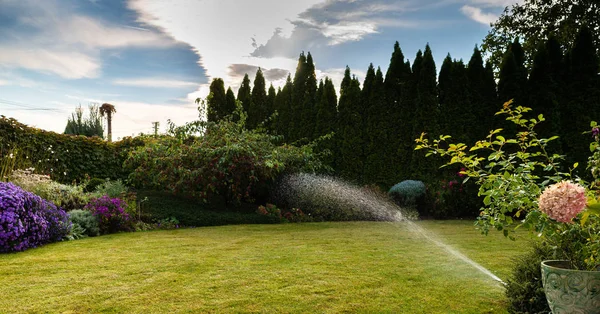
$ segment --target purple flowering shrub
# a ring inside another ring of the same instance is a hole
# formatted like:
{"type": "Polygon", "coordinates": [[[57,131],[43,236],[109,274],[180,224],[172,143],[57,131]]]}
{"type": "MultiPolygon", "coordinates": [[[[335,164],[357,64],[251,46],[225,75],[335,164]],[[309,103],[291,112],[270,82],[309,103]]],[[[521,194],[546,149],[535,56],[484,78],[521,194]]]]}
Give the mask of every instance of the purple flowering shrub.
{"type": "Polygon", "coordinates": [[[103,234],[114,233],[120,231],[131,231],[131,222],[129,214],[127,214],[125,210],[127,205],[124,201],[118,198],[110,198],[107,194],[99,198],[93,198],[84,208],[84,210],[88,210],[97,217],[99,224],[100,232],[103,234]]]}
{"type": "Polygon", "coordinates": [[[61,240],[69,234],[71,226],[67,215],[65,211],[57,207],[52,203],[11,183],[0,182],[0,252],[5,252],[22,251],[26,249],[61,240]]]}

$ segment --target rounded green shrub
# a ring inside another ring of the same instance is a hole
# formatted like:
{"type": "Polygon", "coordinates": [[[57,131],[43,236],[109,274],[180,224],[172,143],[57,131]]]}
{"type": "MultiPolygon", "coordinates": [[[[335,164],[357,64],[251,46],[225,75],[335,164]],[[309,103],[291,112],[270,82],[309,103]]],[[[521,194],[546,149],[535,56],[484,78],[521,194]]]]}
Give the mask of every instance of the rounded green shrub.
{"type": "Polygon", "coordinates": [[[511,275],[506,282],[506,295],[509,301],[508,309],[510,313],[550,313],[550,311],[542,285],[541,268],[540,264],[544,260],[552,259],[553,251],[549,245],[538,242],[533,242],[531,250],[525,254],[517,257],[512,261],[514,262],[511,275]]]}
{"type": "Polygon", "coordinates": [[[406,207],[415,207],[419,199],[426,195],[426,188],[424,183],[420,181],[414,180],[405,180],[391,187],[388,193],[394,200],[398,205],[406,207]]]}
{"type": "Polygon", "coordinates": [[[79,226],[85,230],[83,233],[84,234],[91,237],[98,236],[100,232],[98,220],[90,211],[84,210],[73,210],[69,212],[69,216],[72,223],[79,226]]]}
{"type": "Polygon", "coordinates": [[[98,186],[99,186],[104,183],[105,183],[105,180],[100,178],[92,178],[86,185],[84,189],[86,193],[87,192],[94,192],[98,186]]]}

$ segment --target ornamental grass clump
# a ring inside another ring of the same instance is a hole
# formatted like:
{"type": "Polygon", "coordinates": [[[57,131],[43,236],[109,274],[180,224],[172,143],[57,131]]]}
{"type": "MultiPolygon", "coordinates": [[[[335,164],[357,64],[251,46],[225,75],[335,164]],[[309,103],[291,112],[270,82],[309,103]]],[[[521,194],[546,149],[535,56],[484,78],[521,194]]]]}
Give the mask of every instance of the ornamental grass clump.
{"type": "Polygon", "coordinates": [[[52,203],[11,183],[0,182],[0,252],[10,252],[21,251],[48,243],[62,240],[69,234],[71,226],[67,215],[62,209],[58,208],[52,203]]]}
{"type": "Polygon", "coordinates": [[[509,100],[496,115],[507,115],[506,120],[515,124],[518,130],[514,138],[504,137],[501,129],[492,130],[485,140],[480,140],[470,147],[462,143],[454,144],[449,142],[450,136],[443,135],[431,141],[423,134],[417,141],[417,149],[426,149],[428,156],[434,154],[451,159],[445,166],[457,164],[462,167],[461,174],[466,175],[465,181],[470,179],[475,181],[479,187],[479,196],[483,197],[483,205],[476,223],[486,235],[491,228],[502,231],[504,235],[514,239],[514,229],[521,227],[534,231],[540,238],[554,249],[554,258],[567,260],[573,269],[586,270],[600,270],[600,174],[600,156],[599,131],[596,122],[591,122],[591,133],[594,140],[590,145],[591,156],[587,164],[593,179],[590,183],[580,178],[573,178],[570,172],[578,166],[577,162],[569,170],[561,167],[560,162],[566,157],[556,154],[551,154],[547,151],[548,143],[559,137],[538,138],[535,127],[546,119],[541,115],[531,118],[525,117],[530,108],[519,106],[513,109],[509,100]]]}

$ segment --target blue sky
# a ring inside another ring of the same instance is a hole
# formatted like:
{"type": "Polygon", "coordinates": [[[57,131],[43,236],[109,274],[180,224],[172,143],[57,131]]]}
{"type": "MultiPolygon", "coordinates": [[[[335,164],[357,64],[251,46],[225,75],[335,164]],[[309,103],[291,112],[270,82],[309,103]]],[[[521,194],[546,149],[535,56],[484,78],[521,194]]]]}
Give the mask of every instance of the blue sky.
{"type": "Polygon", "coordinates": [[[150,131],[154,120],[165,126],[168,118],[177,123],[194,120],[198,116],[194,99],[207,96],[209,81],[218,76],[236,91],[245,72],[254,77],[257,67],[262,67],[269,82],[280,87],[289,72],[294,70],[300,51],[310,51],[316,63],[318,77],[330,76],[338,87],[347,64],[361,80],[370,62],[381,67],[385,74],[395,40],[399,41],[406,58],[412,61],[417,51],[430,43],[438,68],[448,52],[454,58],[468,61],[476,44],[480,43],[489,30],[489,25],[505,8],[519,0],[192,0],[0,0],[0,114],[14,118],[29,125],[58,132],[64,131],[67,118],[77,105],[109,102],[117,108],[113,124],[114,138],[150,131]]]}

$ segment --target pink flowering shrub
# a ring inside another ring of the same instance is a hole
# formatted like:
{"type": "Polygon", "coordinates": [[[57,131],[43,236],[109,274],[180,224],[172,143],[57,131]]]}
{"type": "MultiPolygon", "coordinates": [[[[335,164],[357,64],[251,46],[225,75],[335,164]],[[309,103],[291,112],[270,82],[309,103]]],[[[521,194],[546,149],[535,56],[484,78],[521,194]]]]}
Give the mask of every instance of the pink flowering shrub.
{"type": "Polygon", "coordinates": [[[540,210],[551,218],[559,222],[563,222],[567,223],[572,221],[577,215],[585,209],[586,205],[585,187],[568,181],[562,181],[549,187],[539,196],[539,206],[540,210]]]}

